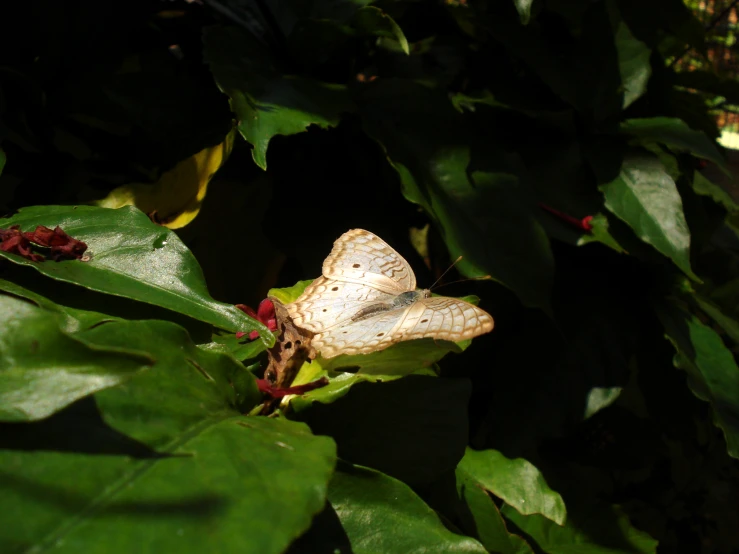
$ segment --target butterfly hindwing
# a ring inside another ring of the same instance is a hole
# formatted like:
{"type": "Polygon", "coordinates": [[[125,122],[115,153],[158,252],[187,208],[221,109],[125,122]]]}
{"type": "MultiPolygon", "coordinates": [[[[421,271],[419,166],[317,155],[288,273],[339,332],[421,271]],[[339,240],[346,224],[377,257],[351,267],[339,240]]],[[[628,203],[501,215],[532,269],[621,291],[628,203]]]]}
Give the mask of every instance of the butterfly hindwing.
{"type": "Polygon", "coordinates": [[[402,323],[396,331],[400,340],[406,340],[424,338],[432,338],[441,340],[458,341],[468,339],[493,330],[493,318],[486,312],[467,302],[451,297],[436,296],[420,299],[411,306],[402,323]]]}
{"type": "Polygon", "coordinates": [[[470,303],[450,297],[431,297],[420,299],[408,307],[392,310],[357,321],[350,321],[317,334],[313,339],[314,346],[321,351],[323,357],[330,358],[340,354],[362,354],[381,350],[393,344],[407,340],[426,338],[456,342],[477,336],[493,329],[493,320],[490,315],[470,303]]]}

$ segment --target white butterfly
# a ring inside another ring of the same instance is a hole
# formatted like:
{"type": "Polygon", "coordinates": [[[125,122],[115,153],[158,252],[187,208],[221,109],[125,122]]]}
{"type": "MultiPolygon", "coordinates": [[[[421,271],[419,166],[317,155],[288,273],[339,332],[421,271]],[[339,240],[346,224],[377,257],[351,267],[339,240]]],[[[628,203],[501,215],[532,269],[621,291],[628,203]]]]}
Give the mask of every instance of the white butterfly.
{"type": "Polygon", "coordinates": [[[312,344],[324,358],[331,358],[341,354],[364,354],[381,350],[401,341],[428,337],[452,341],[468,339],[493,330],[493,319],[488,313],[469,303],[455,298],[432,296],[429,290],[416,290],[416,280],[410,265],[392,248],[376,235],[361,229],[352,229],[335,241],[332,251],[323,263],[322,276],[309,285],[298,299],[285,307],[296,326],[314,333],[312,344]]]}

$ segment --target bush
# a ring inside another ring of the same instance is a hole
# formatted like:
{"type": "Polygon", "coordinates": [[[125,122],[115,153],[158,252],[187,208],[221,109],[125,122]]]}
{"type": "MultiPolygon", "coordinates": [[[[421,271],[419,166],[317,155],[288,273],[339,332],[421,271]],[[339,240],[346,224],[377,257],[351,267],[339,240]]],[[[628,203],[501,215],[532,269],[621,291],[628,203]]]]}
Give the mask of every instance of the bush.
{"type": "Polygon", "coordinates": [[[9,60],[0,71],[2,140],[0,204],[8,216],[0,225],[0,460],[3,551],[177,552],[656,552],[731,552],[737,549],[739,427],[738,212],[734,198],[700,173],[706,164],[727,170],[705,94],[739,105],[738,83],[706,72],[679,73],[670,61],[688,48],[702,48],[703,29],[679,0],[634,3],[624,0],[292,2],[221,1],[148,3],[39,0],[21,5],[5,38],[9,60]],[[491,280],[449,284],[444,295],[476,294],[497,328],[471,342],[408,341],[374,354],[314,360],[278,377],[266,373],[269,357],[287,344],[265,303],[256,318],[234,305],[293,301],[320,271],[334,239],[350,228],[368,228],[392,245],[414,268],[420,285],[430,286],[460,254],[456,269],[465,277],[491,276],[491,280]]]}

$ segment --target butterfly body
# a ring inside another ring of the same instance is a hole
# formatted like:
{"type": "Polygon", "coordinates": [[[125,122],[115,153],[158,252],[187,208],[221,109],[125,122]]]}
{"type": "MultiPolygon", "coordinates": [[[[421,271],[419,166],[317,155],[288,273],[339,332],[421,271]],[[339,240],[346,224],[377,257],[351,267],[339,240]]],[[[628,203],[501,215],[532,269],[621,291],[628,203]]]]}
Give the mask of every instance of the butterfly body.
{"type": "Polygon", "coordinates": [[[335,243],[331,252],[324,262],[321,276],[308,286],[299,298],[286,306],[294,324],[313,333],[312,343],[325,359],[342,354],[364,354],[384,349],[400,341],[426,337],[454,341],[464,340],[492,330],[494,321],[489,314],[473,305],[455,298],[432,296],[429,290],[416,290],[416,279],[410,266],[396,251],[375,235],[365,230],[355,229],[343,234],[335,243]]]}

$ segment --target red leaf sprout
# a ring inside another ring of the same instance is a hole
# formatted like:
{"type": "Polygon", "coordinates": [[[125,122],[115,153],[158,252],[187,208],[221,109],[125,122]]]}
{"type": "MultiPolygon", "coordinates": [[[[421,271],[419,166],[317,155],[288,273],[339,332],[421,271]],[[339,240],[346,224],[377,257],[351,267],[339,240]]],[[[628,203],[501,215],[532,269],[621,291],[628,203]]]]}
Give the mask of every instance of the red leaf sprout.
{"type": "Polygon", "coordinates": [[[591,223],[593,216],[587,216],[581,219],[578,219],[570,215],[555,209],[543,203],[538,203],[539,207],[552,214],[562,220],[574,226],[583,231],[588,232],[592,231],[593,227],[591,223]]]}
{"type": "Polygon", "coordinates": [[[33,252],[32,247],[37,246],[45,247],[50,249],[49,258],[55,261],[60,261],[64,259],[80,259],[88,247],[85,243],[71,237],[58,226],[53,230],[44,226],[37,226],[33,232],[21,232],[17,224],[7,229],[0,229],[0,250],[19,255],[32,261],[39,262],[45,261],[45,255],[33,252]]]}
{"type": "MultiPolygon", "coordinates": [[[[277,324],[274,305],[271,300],[265,299],[261,301],[257,311],[256,312],[250,307],[243,304],[238,304],[235,306],[251,317],[266,325],[270,331],[277,331],[277,324]]],[[[251,331],[249,334],[249,339],[252,340],[257,339],[259,335],[258,331],[251,331]]],[[[246,335],[245,331],[236,333],[236,338],[239,339],[246,335]]]]}

